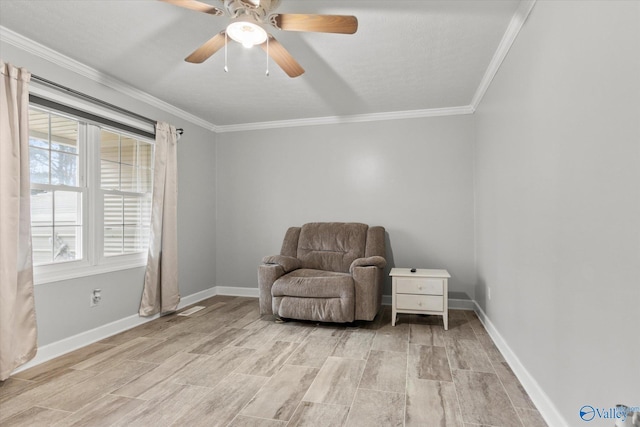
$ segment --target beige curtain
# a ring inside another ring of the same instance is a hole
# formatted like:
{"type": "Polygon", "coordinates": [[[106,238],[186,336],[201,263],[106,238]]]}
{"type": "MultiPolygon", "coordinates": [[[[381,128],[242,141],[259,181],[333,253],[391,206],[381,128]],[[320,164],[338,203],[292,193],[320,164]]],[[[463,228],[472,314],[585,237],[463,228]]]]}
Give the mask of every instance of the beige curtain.
{"type": "Polygon", "coordinates": [[[152,210],[151,225],[148,259],[145,275],[143,293],[139,311],[140,316],[150,316],[154,314],[171,312],[176,310],[180,299],[178,284],[177,245],[177,135],[175,127],[159,122],[156,127],[156,134],[152,210]]]}
{"type": "Polygon", "coordinates": [[[29,100],[28,87],[31,74],[24,69],[20,69],[0,61],[2,80],[0,91],[0,381],[8,378],[14,369],[32,359],[37,352],[37,335],[34,300],[30,213],[30,191],[28,130],[28,104],[29,100]]]}

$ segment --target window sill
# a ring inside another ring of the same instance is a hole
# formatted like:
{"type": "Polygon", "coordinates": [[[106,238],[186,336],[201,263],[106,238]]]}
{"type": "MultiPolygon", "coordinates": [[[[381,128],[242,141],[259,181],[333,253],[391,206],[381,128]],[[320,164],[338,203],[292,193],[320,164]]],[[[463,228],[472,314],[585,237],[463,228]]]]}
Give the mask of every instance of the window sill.
{"type": "Polygon", "coordinates": [[[57,264],[53,264],[34,267],[34,284],[37,285],[96,275],[123,270],[136,268],[145,267],[147,262],[147,253],[120,256],[111,258],[104,258],[99,265],[91,265],[86,261],[73,261],[57,264]]]}

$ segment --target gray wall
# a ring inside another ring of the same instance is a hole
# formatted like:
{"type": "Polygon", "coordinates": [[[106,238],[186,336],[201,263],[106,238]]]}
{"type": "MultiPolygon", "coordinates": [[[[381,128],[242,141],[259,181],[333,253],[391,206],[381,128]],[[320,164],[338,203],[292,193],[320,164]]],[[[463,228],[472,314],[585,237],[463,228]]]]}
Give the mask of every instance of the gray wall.
{"type": "MultiPolygon", "coordinates": [[[[184,129],[185,133],[178,146],[178,177],[179,183],[178,214],[179,255],[179,280],[181,295],[187,296],[214,286],[216,266],[215,251],[215,213],[216,207],[215,184],[215,151],[214,134],[208,130],[92,81],[32,54],[3,43],[0,47],[4,61],[26,68],[35,74],[114,104],[147,117],[165,121],[184,129]]],[[[39,346],[45,345],[132,315],[136,315],[141,294],[144,267],[122,271],[51,283],[36,285],[35,290],[39,346]],[[89,308],[90,290],[100,287],[104,298],[98,307],[89,308]]]]}
{"type": "MultiPolygon", "coordinates": [[[[387,252],[391,266],[448,269],[452,276],[450,290],[473,296],[475,277],[473,242],[473,116],[453,116],[444,117],[225,133],[217,135],[218,157],[218,234],[216,284],[220,286],[257,287],[257,267],[263,256],[278,253],[287,227],[315,221],[356,221],[385,227],[389,237],[387,252]]],[[[387,283],[386,294],[391,294],[387,283]]]]}
{"type": "MultiPolygon", "coordinates": [[[[639,406],[640,354],[639,328],[640,324],[640,1],[607,2],[538,1],[476,113],[476,176],[478,283],[476,299],[514,352],[561,412],[569,425],[581,425],[578,410],[585,404],[608,408],[618,403],[639,406]]],[[[590,424],[612,426],[614,421],[606,420],[590,424]]]]}

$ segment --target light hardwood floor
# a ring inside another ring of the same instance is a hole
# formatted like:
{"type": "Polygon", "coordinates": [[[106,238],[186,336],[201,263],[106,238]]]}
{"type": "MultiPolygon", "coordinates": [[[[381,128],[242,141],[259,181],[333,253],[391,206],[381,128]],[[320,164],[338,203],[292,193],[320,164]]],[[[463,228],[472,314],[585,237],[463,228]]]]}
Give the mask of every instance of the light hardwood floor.
{"type": "Polygon", "coordinates": [[[473,312],[453,310],[449,312],[449,330],[445,332],[440,316],[401,315],[395,328],[390,325],[390,309],[386,306],[374,321],[342,325],[299,322],[274,323],[271,317],[260,318],[257,299],[217,296],[197,304],[207,307],[189,317],[173,315],[163,317],[20,373],[0,384],[0,425],[5,426],[254,426],[258,427],[321,426],[546,426],[537,410],[473,312]]]}

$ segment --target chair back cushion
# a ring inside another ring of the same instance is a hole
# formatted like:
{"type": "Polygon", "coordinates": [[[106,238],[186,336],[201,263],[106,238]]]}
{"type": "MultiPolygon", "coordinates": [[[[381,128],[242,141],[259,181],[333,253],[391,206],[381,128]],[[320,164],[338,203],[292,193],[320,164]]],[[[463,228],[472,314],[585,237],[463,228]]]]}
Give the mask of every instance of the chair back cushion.
{"type": "Polygon", "coordinates": [[[332,222],[330,223],[307,223],[302,226],[298,240],[297,257],[302,263],[302,268],[323,270],[348,273],[350,265],[354,260],[365,256],[368,225],[359,223],[344,223],[332,222]]]}

